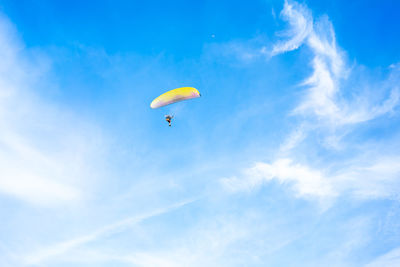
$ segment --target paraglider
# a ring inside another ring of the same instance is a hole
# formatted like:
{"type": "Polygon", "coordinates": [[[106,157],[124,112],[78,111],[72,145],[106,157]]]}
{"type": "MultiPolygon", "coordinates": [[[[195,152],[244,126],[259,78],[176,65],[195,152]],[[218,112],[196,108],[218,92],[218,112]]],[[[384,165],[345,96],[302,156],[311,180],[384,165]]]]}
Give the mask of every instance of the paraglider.
{"type": "MultiPolygon", "coordinates": [[[[194,98],[197,98],[201,96],[198,90],[192,87],[181,87],[183,88],[179,88],[171,90],[161,95],[156,98],[151,102],[150,107],[153,109],[158,108],[178,102],[194,98]]],[[[171,121],[174,116],[172,115],[165,115],[165,118],[169,125],[170,127],[171,125],[171,121]]]]}
{"type": "Polygon", "coordinates": [[[171,121],[173,117],[174,116],[169,115],[165,115],[165,117],[166,121],[170,124],[168,125],[171,126],[171,121]]]}

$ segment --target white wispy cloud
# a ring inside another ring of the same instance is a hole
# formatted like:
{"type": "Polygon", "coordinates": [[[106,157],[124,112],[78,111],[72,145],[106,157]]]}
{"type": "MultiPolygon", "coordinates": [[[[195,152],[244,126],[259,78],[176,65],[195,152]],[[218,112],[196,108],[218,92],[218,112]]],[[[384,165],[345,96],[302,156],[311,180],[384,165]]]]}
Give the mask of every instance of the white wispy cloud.
{"type": "MultiPolygon", "coordinates": [[[[358,146],[364,148],[350,160],[333,160],[325,161],[323,156],[319,158],[319,162],[310,163],[312,157],[307,157],[311,150],[320,151],[321,149],[336,150],[341,149],[343,154],[353,149],[340,146],[340,142],[361,123],[395,112],[398,105],[400,96],[398,86],[400,77],[397,65],[390,66],[390,75],[385,79],[372,84],[367,82],[369,77],[358,73],[362,80],[358,80],[356,84],[367,88],[357,88],[357,96],[348,100],[344,95],[354,95],[352,84],[348,82],[357,66],[349,67],[346,62],[345,52],[337,46],[334,28],[326,15],[316,20],[306,6],[293,1],[285,1],[281,16],[290,25],[284,35],[287,39],[274,45],[270,53],[274,56],[297,49],[303,45],[307,46],[313,54],[310,61],[312,73],[300,85],[306,89],[305,94],[291,114],[299,116],[299,123],[282,143],[277,154],[269,163],[258,162],[238,176],[221,180],[222,185],[229,191],[248,191],[274,180],[289,186],[297,197],[324,199],[334,199],[338,196],[344,194],[359,198],[392,198],[399,189],[400,168],[398,152],[392,151],[389,156],[376,150],[380,148],[361,141],[358,146]],[[383,101],[381,95],[390,95],[383,101]],[[318,136],[318,140],[310,140],[318,136]]],[[[353,148],[357,145],[353,143],[353,148]]]]}
{"type": "MultiPolygon", "coordinates": [[[[125,264],[132,264],[136,266],[218,266],[230,266],[249,262],[248,256],[253,258],[251,260],[255,261],[256,255],[277,250],[291,241],[291,239],[277,244],[269,245],[267,249],[255,252],[247,242],[251,243],[254,242],[251,235],[260,230],[249,227],[254,222],[249,218],[238,218],[234,215],[215,214],[208,218],[202,218],[186,231],[177,233],[168,241],[167,246],[162,245],[155,248],[117,249],[113,247],[108,249],[102,248],[99,249],[81,246],[77,249],[72,250],[64,255],[58,255],[53,262],[60,262],[74,264],[81,263],[87,263],[94,264],[99,263],[112,265],[125,264]],[[243,246],[243,242],[247,244],[243,246]]],[[[150,231],[145,233],[150,235],[150,231]]]]}
{"type": "Polygon", "coordinates": [[[286,152],[292,150],[295,146],[296,148],[297,144],[304,140],[305,136],[306,138],[307,127],[303,126],[305,125],[299,125],[295,130],[290,133],[286,139],[280,146],[280,151],[282,152],[286,152]]]}
{"type": "Polygon", "coordinates": [[[369,99],[359,96],[363,101],[352,102],[342,97],[340,92],[348,88],[343,88],[344,80],[348,78],[351,73],[351,68],[346,65],[345,53],[337,46],[335,33],[332,25],[327,16],[323,16],[315,21],[307,6],[291,1],[285,1],[284,9],[282,11],[282,16],[289,24],[289,28],[286,32],[287,40],[279,42],[274,46],[271,53],[275,55],[297,49],[303,44],[310,48],[313,54],[313,58],[311,64],[313,72],[302,84],[307,90],[306,95],[294,111],[294,114],[312,115],[332,126],[337,126],[349,124],[354,124],[370,120],[392,111],[398,105],[399,99],[399,94],[398,83],[392,83],[392,88],[389,88],[390,92],[390,96],[380,104],[374,104],[369,99]]]}
{"type": "Polygon", "coordinates": [[[285,1],[284,8],[280,14],[283,20],[287,21],[291,27],[289,29],[280,33],[279,35],[288,37],[289,39],[283,42],[281,42],[273,46],[272,53],[271,51],[272,56],[299,48],[312,31],[313,29],[313,25],[311,12],[303,6],[295,2],[291,2],[285,1]]]}
{"type": "Polygon", "coordinates": [[[359,158],[353,163],[343,163],[339,166],[323,169],[310,166],[306,164],[295,163],[295,160],[287,158],[277,160],[271,163],[256,163],[253,167],[243,171],[242,176],[221,179],[221,183],[224,188],[232,192],[251,191],[258,188],[264,184],[275,180],[282,184],[287,186],[292,189],[297,197],[306,198],[315,198],[323,201],[335,199],[339,195],[346,194],[353,198],[362,199],[396,198],[397,193],[400,189],[400,157],[384,157],[376,159],[374,158],[365,159],[362,163],[359,158]]]}
{"type": "Polygon", "coordinates": [[[380,256],[371,262],[364,266],[369,267],[379,267],[383,266],[388,267],[395,267],[400,265],[400,248],[395,248],[387,253],[381,256],[380,256]]]}
{"type": "Polygon", "coordinates": [[[59,256],[73,249],[84,245],[106,236],[115,234],[124,231],[126,228],[142,222],[147,219],[164,214],[184,206],[193,202],[196,199],[190,199],[192,200],[187,200],[143,214],[130,217],[103,227],[91,233],[82,235],[82,236],[74,238],[70,240],[60,242],[49,246],[34,252],[30,253],[23,258],[23,263],[27,265],[36,265],[41,263],[56,256],[59,256]]]}
{"type": "Polygon", "coordinates": [[[96,152],[102,149],[100,131],[95,126],[74,114],[66,107],[59,107],[40,97],[40,92],[50,91],[53,85],[46,82],[46,77],[50,64],[49,60],[38,52],[25,48],[12,24],[4,17],[0,15],[0,160],[0,194],[15,198],[34,204],[49,206],[65,203],[76,202],[83,197],[82,186],[89,181],[88,176],[95,175],[92,170],[96,152]]]}
{"type": "Polygon", "coordinates": [[[255,166],[244,171],[244,178],[239,178],[235,177],[231,178],[225,178],[221,180],[222,184],[227,188],[232,191],[250,190],[259,187],[264,183],[275,179],[283,184],[291,184],[296,192],[299,196],[315,196],[320,197],[335,196],[336,194],[329,181],[321,171],[309,168],[310,167],[299,164],[293,164],[292,159],[279,159],[270,164],[260,162],[255,164],[255,166]]]}

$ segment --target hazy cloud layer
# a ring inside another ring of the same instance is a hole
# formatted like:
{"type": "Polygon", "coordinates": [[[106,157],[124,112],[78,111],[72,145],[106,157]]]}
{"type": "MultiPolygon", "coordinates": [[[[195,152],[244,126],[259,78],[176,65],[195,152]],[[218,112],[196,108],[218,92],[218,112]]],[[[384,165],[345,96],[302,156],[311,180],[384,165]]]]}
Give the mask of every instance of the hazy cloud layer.
{"type": "Polygon", "coordinates": [[[42,90],[51,90],[54,85],[46,82],[46,76],[51,62],[43,55],[36,51],[26,49],[20,41],[15,30],[8,20],[0,15],[0,91],[0,193],[12,197],[34,204],[51,206],[63,203],[74,203],[83,198],[83,188],[90,183],[91,177],[96,175],[93,168],[96,163],[96,152],[103,150],[100,131],[93,125],[67,109],[50,103],[38,96],[42,90]]]}

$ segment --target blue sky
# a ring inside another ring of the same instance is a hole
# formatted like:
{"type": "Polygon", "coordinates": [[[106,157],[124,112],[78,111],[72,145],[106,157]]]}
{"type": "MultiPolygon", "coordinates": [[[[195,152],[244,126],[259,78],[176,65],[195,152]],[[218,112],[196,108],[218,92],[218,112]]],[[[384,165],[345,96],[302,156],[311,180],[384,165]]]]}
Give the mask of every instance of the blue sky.
{"type": "Polygon", "coordinates": [[[400,114],[400,22],[398,18],[400,4],[395,1],[251,1],[205,1],[194,3],[187,1],[85,1],[0,1],[0,266],[400,266],[400,114]],[[202,94],[201,98],[154,110],[149,107],[151,101],[162,92],[182,86],[195,86],[202,94]],[[163,118],[166,113],[174,113],[173,127],[169,127],[163,118]]]}

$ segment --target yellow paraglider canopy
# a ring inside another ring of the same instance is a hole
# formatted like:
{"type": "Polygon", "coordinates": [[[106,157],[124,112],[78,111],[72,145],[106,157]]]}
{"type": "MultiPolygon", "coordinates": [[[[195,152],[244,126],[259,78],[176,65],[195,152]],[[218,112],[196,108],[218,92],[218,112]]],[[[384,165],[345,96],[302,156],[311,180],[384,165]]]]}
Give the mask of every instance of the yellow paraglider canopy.
{"type": "Polygon", "coordinates": [[[154,109],[181,101],[188,99],[196,98],[200,97],[200,94],[198,90],[192,87],[181,87],[183,88],[179,88],[171,90],[165,93],[154,99],[150,105],[150,107],[154,109]]]}

